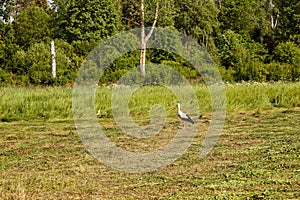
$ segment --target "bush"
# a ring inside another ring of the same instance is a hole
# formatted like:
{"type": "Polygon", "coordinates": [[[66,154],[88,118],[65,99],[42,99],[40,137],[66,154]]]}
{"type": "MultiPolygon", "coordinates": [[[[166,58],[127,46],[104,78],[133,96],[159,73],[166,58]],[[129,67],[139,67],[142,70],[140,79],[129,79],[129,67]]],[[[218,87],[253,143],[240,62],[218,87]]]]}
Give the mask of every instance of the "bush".
{"type": "Polygon", "coordinates": [[[57,72],[56,73],[57,77],[55,78],[52,77],[51,57],[50,52],[50,42],[47,43],[43,42],[34,44],[29,47],[27,51],[21,50],[17,51],[13,58],[13,63],[12,71],[18,84],[32,84],[55,85],[62,85],[73,82],[75,78],[77,71],[83,59],[79,57],[75,54],[72,46],[66,42],[59,40],[55,40],[57,72]]]}
{"type": "Polygon", "coordinates": [[[164,65],[160,64],[148,64],[147,66],[145,75],[140,74],[139,68],[134,68],[126,73],[122,77],[119,81],[119,84],[128,85],[179,85],[183,83],[183,78],[182,74],[178,72],[178,71],[164,65]]]}
{"type": "Polygon", "coordinates": [[[1,68],[0,69],[0,86],[8,85],[8,84],[12,82],[12,74],[1,68]]]}
{"type": "Polygon", "coordinates": [[[266,69],[267,73],[266,74],[266,80],[269,81],[291,81],[293,80],[292,69],[293,68],[292,65],[284,63],[274,62],[272,62],[266,65],[266,69]]]}
{"type": "Polygon", "coordinates": [[[281,70],[282,76],[285,77],[287,76],[287,73],[289,73],[288,78],[293,81],[299,80],[300,76],[300,47],[295,44],[296,43],[290,42],[283,42],[285,43],[281,43],[275,47],[273,54],[273,59],[281,64],[284,69],[285,70],[281,70]]]}
{"type": "Polygon", "coordinates": [[[298,47],[295,43],[291,42],[285,42],[278,44],[275,48],[273,54],[273,59],[281,63],[296,64],[300,62],[300,47],[298,47]]]}
{"type": "Polygon", "coordinates": [[[221,63],[222,66],[224,66],[226,70],[230,70],[230,73],[225,73],[228,78],[233,77],[235,81],[242,81],[240,80],[248,81],[253,80],[258,81],[265,80],[263,63],[265,59],[266,51],[261,44],[257,43],[252,40],[230,30],[226,30],[223,34],[219,35],[218,40],[218,45],[221,63]]]}
{"type": "Polygon", "coordinates": [[[139,66],[139,51],[135,51],[128,53],[120,57],[116,60],[110,65],[105,69],[104,73],[100,78],[100,79],[99,83],[103,84],[106,83],[116,82],[127,72],[131,69],[136,67],[139,66]]]}

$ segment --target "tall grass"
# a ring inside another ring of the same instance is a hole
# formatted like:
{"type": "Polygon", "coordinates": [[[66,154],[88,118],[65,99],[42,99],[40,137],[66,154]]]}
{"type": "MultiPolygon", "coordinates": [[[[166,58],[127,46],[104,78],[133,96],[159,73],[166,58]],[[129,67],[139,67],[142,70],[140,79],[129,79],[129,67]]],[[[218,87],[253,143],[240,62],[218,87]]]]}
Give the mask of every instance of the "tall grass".
{"type": "MultiPolygon", "coordinates": [[[[13,87],[2,87],[0,90],[0,121],[11,121],[37,119],[61,119],[72,118],[72,87],[41,87],[35,88],[13,87]]],[[[260,83],[226,84],[226,94],[227,98],[226,102],[227,108],[227,112],[248,111],[258,111],[272,109],[276,107],[288,108],[300,106],[300,82],[294,83],[260,83]]],[[[166,88],[158,86],[147,86],[138,89],[132,96],[129,103],[130,111],[132,115],[147,117],[149,111],[149,107],[154,104],[159,104],[163,106],[168,115],[175,115],[175,104],[178,100],[174,94],[166,88]]],[[[111,96],[113,92],[113,87],[106,87],[102,86],[98,88],[95,97],[95,112],[100,109],[101,117],[112,118],[111,103],[111,96]]],[[[209,113],[211,109],[210,102],[210,95],[206,86],[202,85],[194,85],[193,88],[198,99],[200,112],[205,113],[209,113]]]]}
{"type": "Polygon", "coordinates": [[[287,108],[297,107],[300,106],[300,82],[290,83],[283,83],[278,82],[274,83],[255,83],[233,84],[229,84],[226,86],[227,100],[227,112],[240,111],[249,111],[254,110],[258,111],[271,109],[276,107],[287,108]]]}
{"type": "Polygon", "coordinates": [[[71,111],[72,99],[72,88],[57,88],[53,87],[39,88],[33,88],[11,87],[0,88],[0,120],[3,121],[26,120],[35,119],[67,118],[70,118],[72,113],[71,111]]]}

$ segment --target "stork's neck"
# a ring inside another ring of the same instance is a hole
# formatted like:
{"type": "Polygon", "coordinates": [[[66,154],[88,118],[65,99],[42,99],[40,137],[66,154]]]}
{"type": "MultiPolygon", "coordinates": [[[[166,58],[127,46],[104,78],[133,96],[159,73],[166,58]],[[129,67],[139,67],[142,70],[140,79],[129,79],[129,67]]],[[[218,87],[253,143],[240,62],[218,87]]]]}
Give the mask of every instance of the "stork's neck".
{"type": "Polygon", "coordinates": [[[180,111],[180,104],[177,104],[178,111],[180,111]]]}

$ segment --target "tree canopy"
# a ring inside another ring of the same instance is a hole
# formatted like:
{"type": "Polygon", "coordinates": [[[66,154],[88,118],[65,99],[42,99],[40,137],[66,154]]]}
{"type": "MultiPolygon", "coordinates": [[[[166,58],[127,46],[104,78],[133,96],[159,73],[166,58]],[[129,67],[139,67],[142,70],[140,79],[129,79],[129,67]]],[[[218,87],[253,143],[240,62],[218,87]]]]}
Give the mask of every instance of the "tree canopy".
{"type": "MultiPolygon", "coordinates": [[[[145,26],[151,26],[155,15],[156,1],[159,5],[158,12],[157,27],[174,29],[194,39],[201,45],[207,49],[220,71],[224,81],[300,81],[300,0],[261,0],[257,1],[249,0],[217,0],[213,1],[205,0],[145,0],[145,26]]],[[[140,0],[53,0],[51,6],[47,0],[0,0],[0,85],[7,84],[18,84],[23,85],[32,84],[61,85],[73,83],[78,69],[88,53],[100,42],[122,31],[140,27],[141,17],[140,0]],[[57,49],[58,76],[54,80],[51,76],[50,43],[51,39],[55,41],[57,49]]],[[[199,76],[191,66],[179,56],[158,50],[149,50],[147,61],[170,65],[190,79],[199,76]]],[[[138,52],[130,52],[114,62],[106,72],[104,82],[114,82],[130,69],[137,66],[138,60],[138,52]]]]}

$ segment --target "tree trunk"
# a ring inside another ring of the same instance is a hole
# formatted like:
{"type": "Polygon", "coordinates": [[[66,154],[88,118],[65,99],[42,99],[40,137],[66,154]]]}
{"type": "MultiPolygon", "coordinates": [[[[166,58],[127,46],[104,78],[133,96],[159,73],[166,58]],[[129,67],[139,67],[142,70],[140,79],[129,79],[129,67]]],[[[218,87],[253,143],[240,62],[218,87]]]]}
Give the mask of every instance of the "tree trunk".
{"type": "Polygon", "coordinates": [[[141,40],[140,45],[141,43],[140,61],[140,71],[144,76],[145,72],[145,65],[146,51],[146,47],[145,34],[144,19],[145,21],[144,16],[144,0],[141,0],[141,11],[142,15],[141,22],[141,40]]]}
{"type": "Polygon", "coordinates": [[[144,75],[146,72],[145,66],[146,54],[146,43],[142,43],[141,46],[140,61],[140,72],[144,75]]]}
{"type": "Polygon", "coordinates": [[[273,9],[275,6],[272,1],[273,0],[270,0],[269,4],[270,8],[271,18],[271,25],[272,29],[275,29],[277,25],[279,16],[279,14],[276,15],[276,18],[274,23],[273,9]]]}
{"type": "Polygon", "coordinates": [[[146,45],[151,36],[153,32],[157,21],[158,13],[158,2],[156,2],[156,11],[153,23],[151,28],[149,32],[146,37],[145,30],[145,22],[144,13],[145,15],[144,6],[144,0],[141,0],[141,11],[142,15],[141,20],[141,44],[140,61],[140,71],[144,76],[146,72],[145,60],[146,62],[146,45]]]}
{"type": "Polygon", "coordinates": [[[51,42],[51,59],[52,71],[52,75],[54,79],[56,76],[56,60],[55,49],[55,45],[53,39],[51,42]]]}
{"type": "Polygon", "coordinates": [[[217,6],[220,10],[221,9],[222,1],[223,0],[218,0],[217,2],[217,6]]]}

